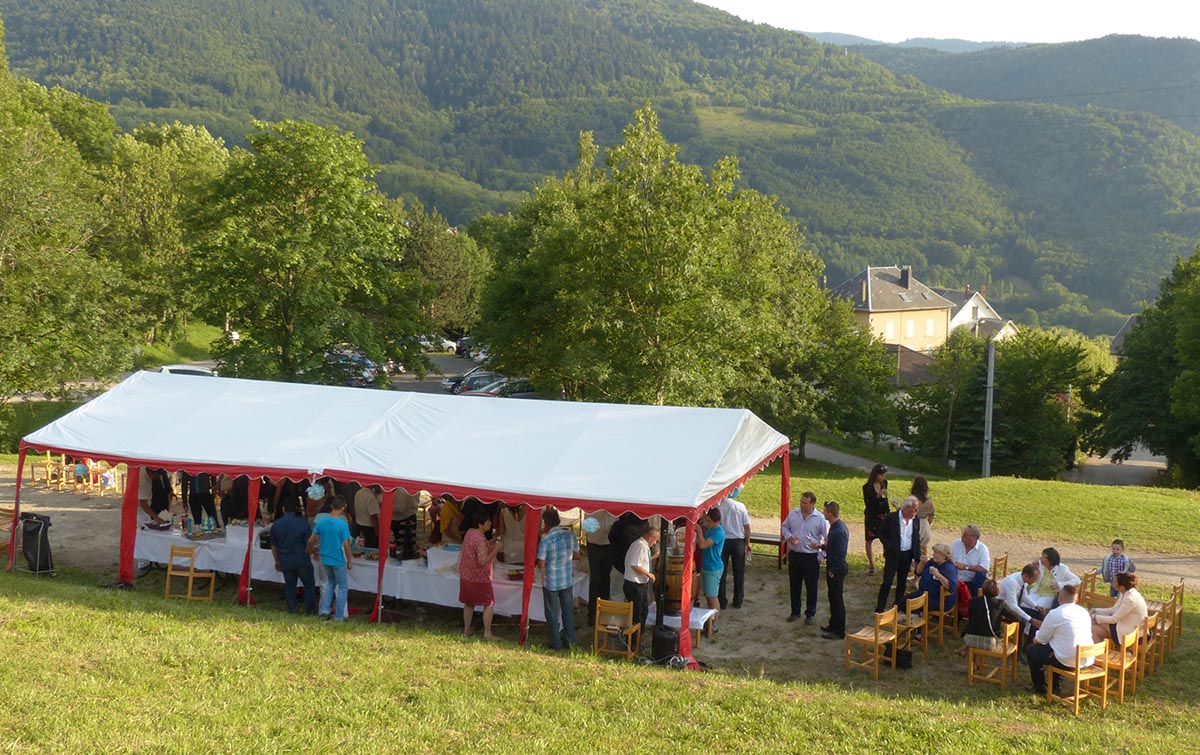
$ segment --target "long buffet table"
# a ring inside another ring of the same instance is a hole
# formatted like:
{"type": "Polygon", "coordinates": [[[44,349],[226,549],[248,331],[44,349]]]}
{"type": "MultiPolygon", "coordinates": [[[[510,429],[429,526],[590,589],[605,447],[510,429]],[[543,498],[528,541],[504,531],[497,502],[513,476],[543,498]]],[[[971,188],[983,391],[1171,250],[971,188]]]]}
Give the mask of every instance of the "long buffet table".
{"type": "MultiPolygon", "coordinates": [[[[389,558],[385,565],[382,594],[395,598],[459,608],[459,579],[452,561],[442,549],[434,549],[431,569],[423,559],[404,561],[389,558]]],[[[137,530],[134,555],[136,559],[166,564],[171,545],[196,546],[196,568],[240,575],[244,561],[247,539],[232,527],[228,535],[193,541],[174,531],[137,530]]],[[[493,584],[495,602],[494,613],[504,616],[520,616],[522,581],[506,579],[509,566],[497,562],[493,584]]],[[[372,594],[376,592],[378,561],[356,556],[348,573],[348,588],[372,594]]],[[[274,559],[270,550],[260,548],[256,542],[251,550],[250,578],[282,583],[282,573],[275,570],[274,559]]],[[[540,582],[535,579],[529,605],[529,618],[536,621],[545,621],[545,615],[540,582]]],[[[578,600],[587,598],[588,579],[586,574],[577,572],[573,580],[574,596],[578,600]]]]}

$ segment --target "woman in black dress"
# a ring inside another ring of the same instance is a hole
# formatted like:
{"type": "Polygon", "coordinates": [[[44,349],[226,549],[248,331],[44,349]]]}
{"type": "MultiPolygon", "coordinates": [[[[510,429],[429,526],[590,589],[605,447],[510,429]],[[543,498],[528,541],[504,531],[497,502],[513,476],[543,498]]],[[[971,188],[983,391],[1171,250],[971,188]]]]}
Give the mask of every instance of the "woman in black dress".
{"type": "Polygon", "coordinates": [[[871,470],[867,482],[863,485],[865,546],[869,569],[868,576],[875,575],[873,552],[873,543],[877,536],[878,530],[884,519],[890,511],[890,506],[887,491],[887,478],[888,468],[882,464],[876,464],[871,470]]]}

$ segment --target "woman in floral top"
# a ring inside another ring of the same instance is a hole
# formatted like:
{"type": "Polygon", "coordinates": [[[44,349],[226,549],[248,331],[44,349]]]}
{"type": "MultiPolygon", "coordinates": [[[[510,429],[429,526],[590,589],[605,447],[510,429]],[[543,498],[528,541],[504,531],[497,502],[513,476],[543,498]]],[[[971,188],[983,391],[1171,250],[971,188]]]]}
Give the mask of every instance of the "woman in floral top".
{"type": "Polygon", "coordinates": [[[497,539],[489,543],[485,535],[492,526],[491,518],[485,511],[475,509],[464,537],[459,562],[460,589],[459,598],[464,605],[464,635],[469,636],[475,634],[472,626],[475,606],[483,606],[484,639],[497,640],[491,630],[494,601],[492,581],[493,565],[501,546],[497,539]]]}

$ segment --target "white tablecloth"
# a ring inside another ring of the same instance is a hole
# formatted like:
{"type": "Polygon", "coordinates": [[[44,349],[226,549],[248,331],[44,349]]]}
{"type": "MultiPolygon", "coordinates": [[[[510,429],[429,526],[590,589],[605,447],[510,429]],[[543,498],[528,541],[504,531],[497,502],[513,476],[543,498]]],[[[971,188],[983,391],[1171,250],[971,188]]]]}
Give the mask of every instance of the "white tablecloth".
{"type": "MultiPolygon", "coordinates": [[[[171,545],[193,545],[197,547],[196,568],[240,575],[245,556],[246,542],[230,542],[223,537],[192,541],[175,532],[138,529],[134,558],[159,563],[167,563],[171,545]]],[[[400,562],[394,559],[387,559],[381,593],[390,597],[451,607],[461,607],[462,603],[458,600],[459,580],[457,573],[431,570],[421,561],[400,562]]],[[[495,600],[494,613],[504,616],[520,616],[521,581],[506,579],[508,567],[497,563],[493,585],[495,600]]],[[[349,589],[375,594],[376,589],[378,561],[356,557],[348,574],[349,589]]],[[[251,550],[252,558],[250,576],[254,579],[282,583],[282,573],[275,570],[273,554],[255,543],[251,550]]],[[[530,598],[529,618],[536,621],[544,621],[545,615],[540,583],[535,581],[530,598]]],[[[578,600],[587,600],[588,575],[577,571],[573,581],[574,597],[578,600]]]]}

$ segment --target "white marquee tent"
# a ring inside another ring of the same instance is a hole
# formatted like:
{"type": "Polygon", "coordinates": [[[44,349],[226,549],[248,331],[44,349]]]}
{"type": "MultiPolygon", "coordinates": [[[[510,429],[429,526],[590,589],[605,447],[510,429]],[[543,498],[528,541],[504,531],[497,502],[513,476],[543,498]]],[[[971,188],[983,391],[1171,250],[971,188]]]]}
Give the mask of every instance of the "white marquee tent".
{"type": "MultiPolygon", "coordinates": [[[[400,488],[542,508],[553,506],[688,519],[688,543],[699,515],[778,456],[784,459],[781,512],[788,508],[787,438],[746,410],[599,404],[437,395],[140,372],[80,408],[23,438],[20,465],[29,449],[91,457],[130,466],[122,523],[121,579],[131,581],[137,505],[135,467],[146,466],[185,471],[250,475],[254,505],[258,476],[296,480],[330,476],[337,480],[380,485],[386,490],[381,520],[389,521],[393,490],[400,488]]],[[[527,517],[527,548],[534,548],[538,517],[527,517]]],[[[685,610],[681,646],[690,652],[685,610]]],[[[533,571],[527,569],[524,602],[527,606],[533,571]]],[[[522,639],[527,625],[527,609],[522,617],[522,639]]],[[[9,569],[16,557],[10,544],[9,569]]]]}

